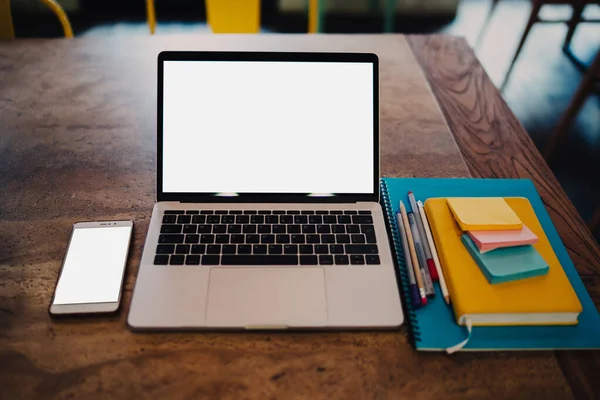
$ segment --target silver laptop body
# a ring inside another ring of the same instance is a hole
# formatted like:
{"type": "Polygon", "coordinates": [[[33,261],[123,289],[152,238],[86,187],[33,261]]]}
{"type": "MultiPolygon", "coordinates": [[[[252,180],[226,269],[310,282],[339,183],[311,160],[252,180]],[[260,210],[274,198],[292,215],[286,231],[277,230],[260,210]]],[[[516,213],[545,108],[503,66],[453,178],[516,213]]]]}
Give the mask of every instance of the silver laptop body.
{"type": "Polygon", "coordinates": [[[321,53],[173,52],[162,52],[158,58],[158,119],[157,200],[152,214],[128,316],[128,325],[134,330],[279,329],[340,329],[395,328],[403,323],[403,315],[396,276],[379,196],[379,151],[378,58],[373,54],[321,53]]]}

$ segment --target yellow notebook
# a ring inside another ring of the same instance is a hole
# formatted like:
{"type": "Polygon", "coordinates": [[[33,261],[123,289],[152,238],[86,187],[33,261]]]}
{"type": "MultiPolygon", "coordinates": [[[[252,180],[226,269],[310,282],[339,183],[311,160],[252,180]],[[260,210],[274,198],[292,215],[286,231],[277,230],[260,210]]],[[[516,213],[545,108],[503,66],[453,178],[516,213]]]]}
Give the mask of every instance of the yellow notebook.
{"type": "Polygon", "coordinates": [[[511,208],[503,198],[491,197],[487,198],[469,197],[463,198],[448,198],[446,199],[456,220],[463,231],[480,230],[513,230],[522,229],[523,224],[517,215],[511,208]]]}
{"type": "Polygon", "coordinates": [[[511,325],[575,325],[582,308],[578,298],[560,264],[541,226],[529,201],[525,198],[505,198],[507,203],[520,219],[540,239],[533,246],[549,265],[549,271],[547,275],[494,285],[490,285],[461,241],[462,230],[456,223],[446,198],[432,198],[425,201],[425,208],[431,227],[450,294],[456,320],[458,324],[465,325],[468,317],[474,326],[511,325]]]}

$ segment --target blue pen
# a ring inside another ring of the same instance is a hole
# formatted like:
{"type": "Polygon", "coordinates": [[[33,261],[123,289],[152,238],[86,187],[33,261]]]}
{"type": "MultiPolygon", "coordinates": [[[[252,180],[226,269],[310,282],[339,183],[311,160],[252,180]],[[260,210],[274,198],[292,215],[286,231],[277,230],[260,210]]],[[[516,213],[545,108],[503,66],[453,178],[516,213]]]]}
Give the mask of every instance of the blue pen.
{"type": "Polygon", "coordinates": [[[419,290],[416,281],[413,268],[408,246],[406,233],[404,229],[402,217],[400,213],[396,213],[397,223],[398,228],[400,232],[406,266],[408,271],[410,291],[411,299],[413,304],[416,309],[422,306],[419,290]]]}

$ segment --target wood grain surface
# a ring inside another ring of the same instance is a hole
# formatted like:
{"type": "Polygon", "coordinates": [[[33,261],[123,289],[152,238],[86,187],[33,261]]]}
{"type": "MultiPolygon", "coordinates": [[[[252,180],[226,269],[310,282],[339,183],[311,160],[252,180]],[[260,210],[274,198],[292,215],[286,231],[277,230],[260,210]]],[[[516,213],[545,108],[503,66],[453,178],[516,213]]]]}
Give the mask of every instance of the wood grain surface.
{"type": "MultiPolygon", "coordinates": [[[[468,48],[438,59],[434,54],[465,45],[459,38],[442,37],[437,48],[411,38],[413,49],[424,66],[433,57],[442,76],[438,84],[424,68],[461,149],[457,146],[404,37],[395,35],[310,36],[302,35],[201,35],[61,40],[26,40],[0,44],[0,399],[61,398],[252,398],[501,399],[535,398],[558,399],[593,393],[595,383],[587,378],[589,357],[580,353],[559,363],[553,352],[431,354],[415,352],[408,339],[407,327],[391,332],[297,333],[187,333],[135,334],[126,329],[125,321],[155,194],[156,55],[162,50],[225,50],[366,51],[378,54],[381,65],[381,168],[385,176],[470,176],[490,176],[473,169],[477,159],[499,177],[512,165],[509,150],[516,148],[519,169],[525,169],[540,156],[526,147],[497,148],[492,138],[500,132],[499,121],[517,121],[507,107],[494,108],[494,124],[476,114],[495,106],[497,92],[482,71],[474,88],[464,76],[466,64],[476,72],[482,69],[468,48]],[[72,226],[75,221],[122,218],[135,219],[133,250],[129,258],[122,312],[116,317],[51,321],[47,309],[72,226]],[[457,84],[468,92],[463,128],[446,113],[456,98],[440,95],[440,88],[457,84]],[[465,148],[461,141],[469,135],[476,146],[465,148]]],[[[587,238],[581,221],[548,170],[548,184],[561,198],[552,215],[584,279],[598,269],[597,246],[587,238]],[[572,232],[580,232],[573,238],[564,238],[572,232]]],[[[511,134],[518,143],[530,143],[518,122],[511,134]]]]}
{"type": "MultiPolygon", "coordinates": [[[[483,178],[527,178],[532,179],[596,307],[600,310],[600,251],[597,243],[534,144],[488,77],[465,39],[450,40],[445,36],[417,36],[407,38],[430,84],[472,175],[483,178]]],[[[595,399],[600,398],[600,383],[597,378],[600,370],[600,352],[557,352],[556,356],[577,397],[595,399]]]]}

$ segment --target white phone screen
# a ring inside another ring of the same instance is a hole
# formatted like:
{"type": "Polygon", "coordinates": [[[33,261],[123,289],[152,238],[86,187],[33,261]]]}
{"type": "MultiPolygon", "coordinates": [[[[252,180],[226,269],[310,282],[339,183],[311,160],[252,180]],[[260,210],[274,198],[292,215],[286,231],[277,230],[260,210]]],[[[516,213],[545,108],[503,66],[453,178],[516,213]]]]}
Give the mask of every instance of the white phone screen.
{"type": "Polygon", "coordinates": [[[120,289],[128,251],[129,240],[132,228],[131,226],[121,226],[117,227],[97,227],[75,228],[73,233],[56,290],[53,304],[58,305],[118,302],[120,289]]]}

